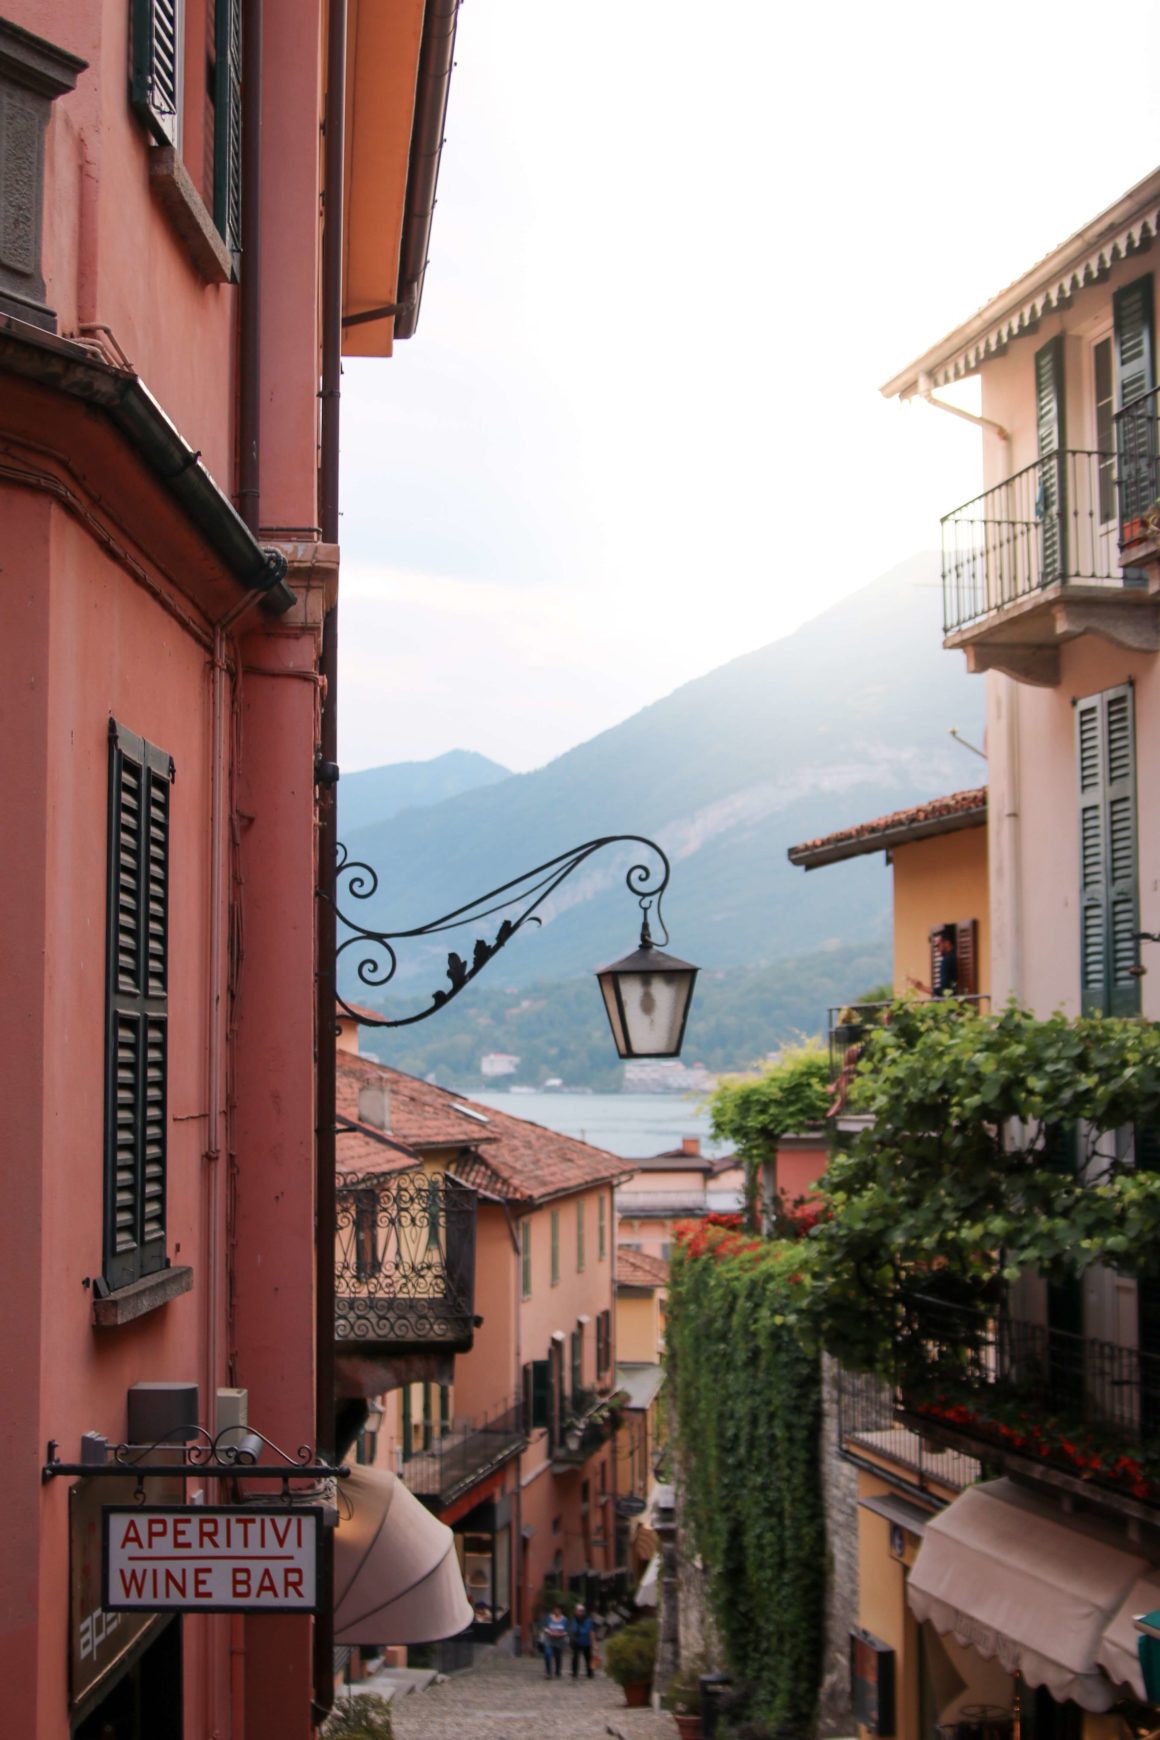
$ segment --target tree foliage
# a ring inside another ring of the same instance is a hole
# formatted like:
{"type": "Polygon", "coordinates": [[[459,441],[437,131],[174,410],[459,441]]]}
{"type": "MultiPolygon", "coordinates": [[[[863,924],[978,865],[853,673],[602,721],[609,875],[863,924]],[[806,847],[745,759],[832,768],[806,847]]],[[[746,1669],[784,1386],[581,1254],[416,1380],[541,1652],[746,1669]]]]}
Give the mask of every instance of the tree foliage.
{"type": "Polygon", "coordinates": [[[800,1245],[758,1242],[724,1226],[713,1226],[678,1244],[671,1271],[668,1341],[680,1456],[684,1517],[705,1567],[710,1601],[733,1675],[752,1683],[755,1711],[772,1731],[807,1736],[815,1725],[823,1643],[826,1548],[820,1468],[821,1393],[818,1358],[805,1349],[792,1323],[794,1293],[801,1289],[800,1245]]]}
{"type": "Polygon", "coordinates": [[[748,1207],[751,1225],[754,1221],[759,1169],[764,1161],[775,1159],[779,1139],[788,1134],[805,1130],[824,1119],[831,1103],[828,1062],[825,1052],[815,1041],[784,1049],[779,1062],[758,1076],[729,1078],[720,1083],[708,1100],[713,1137],[733,1143],[746,1169],[748,1207]]]}
{"type": "Polygon", "coordinates": [[[906,1290],[934,1293],[950,1302],[979,1303],[994,1297],[997,1284],[1029,1270],[1062,1282],[1100,1262],[1136,1276],[1160,1274],[1160,1175],[1139,1163],[1145,1154],[1144,1135],[1160,1127],[1160,1029],[1138,1020],[1037,1018],[1012,1003],[995,1015],[980,1015],[958,1003],[895,1003],[887,1023],[871,1035],[858,1071],[856,1105],[873,1120],[831,1164],[822,1186],[831,1212],[808,1238],[809,1315],[825,1344],[849,1365],[888,1370],[906,1290]]]}

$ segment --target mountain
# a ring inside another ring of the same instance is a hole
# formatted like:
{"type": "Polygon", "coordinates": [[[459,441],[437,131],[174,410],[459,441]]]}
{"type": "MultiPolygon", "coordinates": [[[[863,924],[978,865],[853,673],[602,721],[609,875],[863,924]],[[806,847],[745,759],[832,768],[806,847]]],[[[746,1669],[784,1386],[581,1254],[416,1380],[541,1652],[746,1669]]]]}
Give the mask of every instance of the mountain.
{"type": "MultiPolygon", "coordinates": [[[[888,939],[890,879],[877,855],[806,874],[786,862],[786,847],[796,842],[979,781],[979,763],[947,735],[952,726],[981,741],[985,687],[941,648],[937,556],[915,556],[786,637],[698,678],[541,769],[358,829],[345,838],[352,857],[374,864],[381,880],[376,898],[363,906],[340,891],[340,905],[395,931],[428,921],[589,837],[629,832],[657,838],[673,859],[673,876],[665,908],[674,951],[710,970],[775,961],[846,943],[875,944],[888,939]]],[[[576,975],[635,946],[639,914],[622,881],[635,856],[627,848],[609,848],[572,876],[543,911],[544,927],[522,930],[480,982],[508,987],[576,975]]],[[[473,931],[402,945],[396,985],[418,1000],[442,984],[448,946],[470,958],[474,936],[494,937],[494,916],[473,931]]],[[[373,1001],[373,993],[343,974],[348,992],[373,1001]]]]}
{"type": "Polygon", "coordinates": [[[339,821],[344,837],[366,826],[391,820],[404,810],[425,807],[510,777],[510,770],[476,752],[457,749],[429,760],[395,763],[343,775],[339,785],[339,821]]]}

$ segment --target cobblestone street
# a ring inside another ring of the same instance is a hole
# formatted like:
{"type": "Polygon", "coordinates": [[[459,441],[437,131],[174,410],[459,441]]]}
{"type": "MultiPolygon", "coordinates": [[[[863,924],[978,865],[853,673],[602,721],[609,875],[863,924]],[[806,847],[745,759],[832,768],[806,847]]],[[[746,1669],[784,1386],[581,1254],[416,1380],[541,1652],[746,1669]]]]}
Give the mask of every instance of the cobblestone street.
{"type": "Polygon", "coordinates": [[[604,1740],[608,1736],[621,1736],[625,1740],[675,1740],[676,1726],[669,1714],[625,1708],[622,1689],[599,1672],[593,1680],[572,1681],[566,1659],[563,1678],[548,1680],[539,1657],[516,1658],[494,1653],[478,1666],[450,1677],[444,1682],[391,1703],[395,1740],[604,1740]]]}

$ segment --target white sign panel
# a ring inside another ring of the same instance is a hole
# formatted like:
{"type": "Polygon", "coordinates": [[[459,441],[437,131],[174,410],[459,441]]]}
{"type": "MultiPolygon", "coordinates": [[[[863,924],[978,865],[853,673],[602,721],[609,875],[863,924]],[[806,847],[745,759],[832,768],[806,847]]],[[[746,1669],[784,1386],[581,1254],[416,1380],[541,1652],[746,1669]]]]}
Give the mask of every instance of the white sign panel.
{"type": "Polygon", "coordinates": [[[322,1513],[319,1508],[247,1509],[237,1506],[134,1507],[104,1509],[104,1605],[105,1610],[290,1612],[309,1613],[317,1609],[319,1534],[322,1513]]]}

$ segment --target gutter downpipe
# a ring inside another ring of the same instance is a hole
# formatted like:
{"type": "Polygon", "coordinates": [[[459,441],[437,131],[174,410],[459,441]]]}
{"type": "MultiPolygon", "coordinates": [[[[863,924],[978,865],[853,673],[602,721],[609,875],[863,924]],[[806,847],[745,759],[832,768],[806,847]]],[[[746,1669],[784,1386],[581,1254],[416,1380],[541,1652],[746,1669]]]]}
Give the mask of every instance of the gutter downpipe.
{"type": "Polygon", "coordinates": [[[1002,442],[1009,443],[1011,435],[1004,426],[992,419],[934,397],[934,386],[930,375],[919,375],[917,386],[918,395],[928,405],[957,417],[980,429],[993,431],[1002,442]]]}
{"type": "Polygon", "coordinates": [[[242,110],[242,175],[240,324],[239,463],[237,506],[242,520],[256,537],[260,526],[260,419],[261,385],[260,322],[261,289],[261,231],[262,99],[263,0],[243,0],[242,17],[243,67],[242,110]]]}
{"type": "Polygon", "coordinates": [[[397,305],[394,321],[394,339],[401,340],[414,336],[418,321],[434,212],[460,0],[427,0],[421,41],[411,148],[408,166],[407,195],[400,244],[397,305]]]}
{"type": "MultiPolygon", "coordinates": [[[[316,906],[316,1442],[320,1454],[329,1456],[334,1450],[336,1406],[334,1232],[336,1213],[336,928],[337,794],[333,781],[319,786],[318,895],[316,906]]],[[[347,0],[330,0],[328,12],[324,152],[324,222],[322,247],[321,372],[319,513],[323,542],[339,543],[339,488],[345,103],[346,92],[347,0]]],[[[324,684],[320,728],[320,759],[337,767],[337,687],[338,599],[324,614],[320,672],[324,684]]],[[[314,1715],[319,1720],[333,1708],[333,1608],[319,1612],[314,1626],[314,1715]]],[[[333,1531],[327,1530],[328,1551],[333,1551],[333,1531]]]]}

